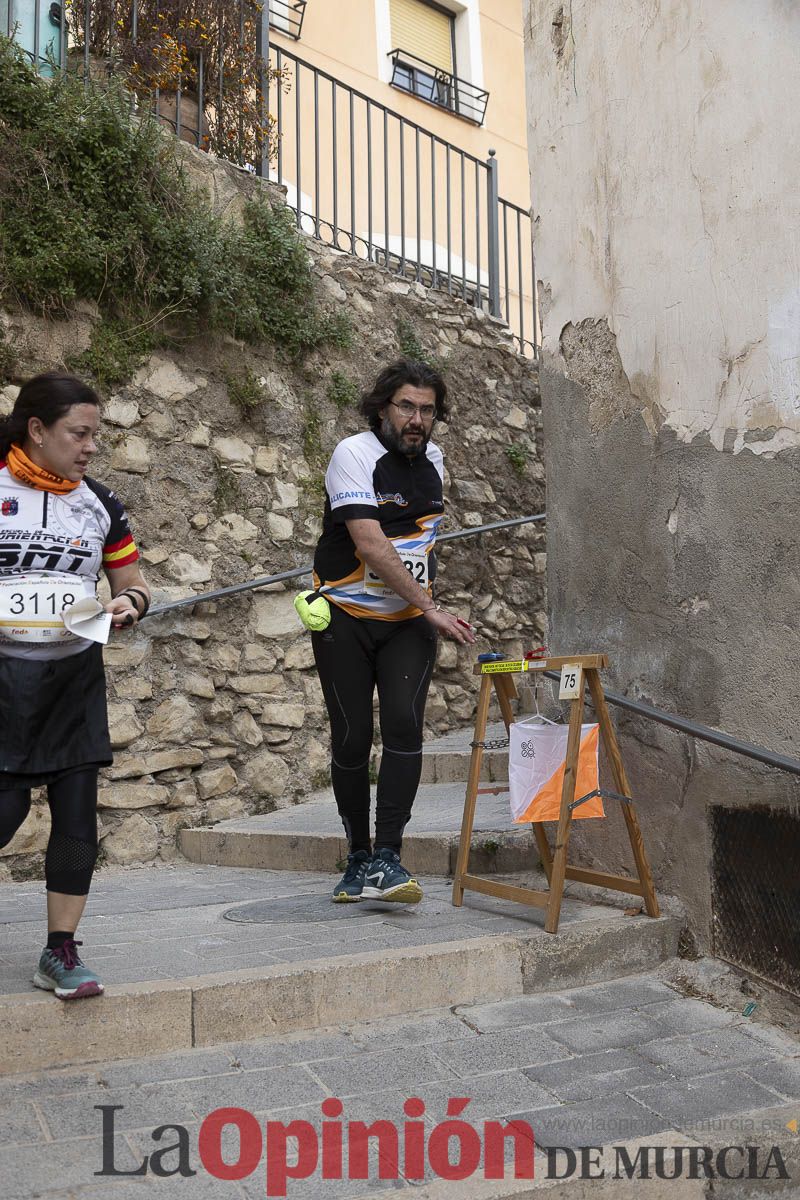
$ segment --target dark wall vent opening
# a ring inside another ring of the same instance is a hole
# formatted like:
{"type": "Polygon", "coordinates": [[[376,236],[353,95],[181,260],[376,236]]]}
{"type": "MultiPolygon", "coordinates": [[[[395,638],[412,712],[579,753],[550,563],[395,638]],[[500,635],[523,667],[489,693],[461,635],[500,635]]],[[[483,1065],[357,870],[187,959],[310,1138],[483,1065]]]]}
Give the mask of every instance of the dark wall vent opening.
{"type": "Polygon", "coordinates": [[[712,893],[714,954],[800,997],[800,813],[769,807],[738,808],[715,806],[710,809],[712,841],[712,893]]]}

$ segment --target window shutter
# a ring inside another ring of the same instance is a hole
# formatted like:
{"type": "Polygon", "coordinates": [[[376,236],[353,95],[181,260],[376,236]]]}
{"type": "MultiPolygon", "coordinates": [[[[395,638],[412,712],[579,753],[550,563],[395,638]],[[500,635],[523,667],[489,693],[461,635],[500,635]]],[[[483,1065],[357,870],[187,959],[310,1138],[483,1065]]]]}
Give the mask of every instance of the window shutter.
{"type": "Polygon", "coordinates": [[[448,14],[428,6],[419,0],[390,0],[393,48],[403,50],[449,73],[453,72],[452,39],[452,19],[448,14]]]}

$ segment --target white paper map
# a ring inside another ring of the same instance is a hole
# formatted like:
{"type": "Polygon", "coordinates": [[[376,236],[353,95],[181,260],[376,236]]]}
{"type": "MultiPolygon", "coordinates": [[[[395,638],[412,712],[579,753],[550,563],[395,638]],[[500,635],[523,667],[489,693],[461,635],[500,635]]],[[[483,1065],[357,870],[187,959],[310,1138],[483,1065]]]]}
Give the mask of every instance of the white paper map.
{"type": "Polygon", "coordinates": [[[112,620],[111,614],[107,612],[99,601],[93,597],[86,597],[79,600],[62,614],[63,623],[67,630],[79,637],[103,644],[108,642],[112,620]]]}

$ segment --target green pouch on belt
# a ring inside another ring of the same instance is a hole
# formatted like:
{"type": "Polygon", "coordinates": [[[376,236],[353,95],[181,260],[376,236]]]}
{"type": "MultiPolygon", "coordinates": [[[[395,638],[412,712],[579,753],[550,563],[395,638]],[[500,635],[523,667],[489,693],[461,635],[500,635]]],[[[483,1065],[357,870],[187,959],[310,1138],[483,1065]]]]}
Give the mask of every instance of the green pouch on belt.
{"type": "Polygon", "coordinates": [[[308,630],[318,632],[325,630],[330,623],[331,618],[330,605],[326,598],[318,591],[305,591],[298,593],[294,601],[294,606],[303,625],[308,630]]]}

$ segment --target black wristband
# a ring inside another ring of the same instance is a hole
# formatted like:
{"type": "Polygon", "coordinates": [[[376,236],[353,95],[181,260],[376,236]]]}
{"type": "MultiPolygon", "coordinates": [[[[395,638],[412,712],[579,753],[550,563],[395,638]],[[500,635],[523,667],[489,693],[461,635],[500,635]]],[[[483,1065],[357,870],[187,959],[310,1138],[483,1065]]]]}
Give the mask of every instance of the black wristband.
{"type": "Polygon", "coordinates": [[[119,595],[127,595],[132,598],[134,606],[137,610],[138,618],[141,619],[147,614],[150,606],[150,600],[146,592],[142,589],[132,586],[124,589],[119,595]],[[135,597],[142,597],[143,607],[144,608],[140,609],[135,597]]]}

